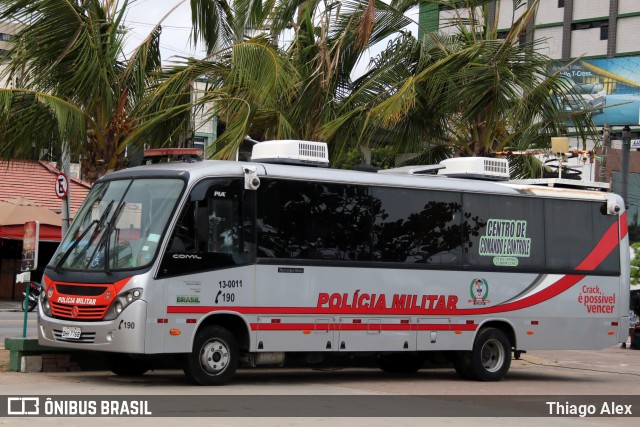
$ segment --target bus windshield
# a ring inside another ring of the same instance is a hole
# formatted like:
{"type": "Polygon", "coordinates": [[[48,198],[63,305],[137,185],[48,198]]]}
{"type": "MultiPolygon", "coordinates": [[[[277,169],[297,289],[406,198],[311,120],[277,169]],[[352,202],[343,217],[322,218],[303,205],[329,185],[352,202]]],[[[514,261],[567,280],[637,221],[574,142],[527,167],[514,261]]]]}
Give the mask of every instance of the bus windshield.
{"type": "Polygon", "coordinates": [[[101,182],[94,186],[65,236],[49,265],[53,269],[109,271],[113,270],[137,268],[148,265],[155,257],[162,235],[184,187],[184,182],[179,179],[166,179],[129,179],[101,182]]]}

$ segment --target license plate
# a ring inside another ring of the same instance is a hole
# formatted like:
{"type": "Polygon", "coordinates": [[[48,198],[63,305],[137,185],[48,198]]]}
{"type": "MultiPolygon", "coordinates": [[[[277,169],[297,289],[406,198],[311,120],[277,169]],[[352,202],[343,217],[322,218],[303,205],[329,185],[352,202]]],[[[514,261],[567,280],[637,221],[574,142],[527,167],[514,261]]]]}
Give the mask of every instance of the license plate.
{"type": "Polygon", "coordinates": [[[63,327],[62,332],[62,338],[65,339],[79,339],[81,335],[81,328],[77,327],[63,327]]]}

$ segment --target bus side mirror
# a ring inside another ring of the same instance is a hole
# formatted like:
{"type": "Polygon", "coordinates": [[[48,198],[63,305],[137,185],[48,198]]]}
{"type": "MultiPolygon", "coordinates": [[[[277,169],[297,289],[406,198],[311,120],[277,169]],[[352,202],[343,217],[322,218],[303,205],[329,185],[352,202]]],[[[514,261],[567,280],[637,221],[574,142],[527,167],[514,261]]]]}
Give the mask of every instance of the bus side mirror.
{"type": "Polygon", "coordinates": [[[260,185],[260,180],[257,174],[257,168],[248,166],[243,167],[245,180],[245,189],[250,190],[257,190],[260,185]]]}
{"type": "Polygon", "coordinates": [[[608,200],[607,203],[606,208],[607,206],[607,212],[605,212],[609,215],[619,215],[621,211],[621,207],[616,201],[608,200]]]}

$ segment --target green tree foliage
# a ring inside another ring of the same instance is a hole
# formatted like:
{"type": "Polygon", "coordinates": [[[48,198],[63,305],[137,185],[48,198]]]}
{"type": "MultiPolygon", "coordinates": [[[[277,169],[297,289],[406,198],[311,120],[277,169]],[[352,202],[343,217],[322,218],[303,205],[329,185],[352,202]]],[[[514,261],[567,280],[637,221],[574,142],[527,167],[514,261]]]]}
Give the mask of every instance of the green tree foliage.
{"type": "MultiPolygon", "coordinates": [[[[450,33],[424,31],[425,36],[419,39],[404,30],[411,21],[404,13],[420,3],[416,0],[397,1],[353,0],[339,2],[312,0],[283,4],[261,3],[262,16],[269,16],[269,20],[255,28],[262,31],[258,37],[242,41],[237,35],[228,43],[220,43],[220,37],[205,39],[212,55],[202,61],[190,61],[181,72],[189,74],[196,67],[207,68],[212,83],[208,94],[200,102],[215,104],[214,110],[227,127],[211,157],[232,159],[245,134],[258,140],[288,138],[328,141],[333,156],[340,156],[361,145],[372,147],[392,147],[395,153],[418,153],[415,163],[432,163],[451,156],[491,156],[498,152],[548,146],[550,137],[565,134],[568,119],[584,139],[596,136],[589,112],[567,113],[562,107],[568,84],[559,74],[550,72],[551,59],[540,52],[544,40],[524,41],[523,36],[532,22],[539,2],[533,1],[525,10],[523,1],[513,0],[514,8],[522,10],[506,35],[499,34],[497,20],[490,22],[488,0],[437,1],[453,9],[450,33]],[[365,53],[373,49],[381,50],[371,61],[366,72],[358,77],[356,70],[365,53]],[[288,31],[287,43],[277,38],[288,31]],[[264,8],[273,6],[273,13],[267,14],[264,8]]],[[[513,176],[540,175],[540,164],[531,157],[515,157],[513,176]]],[[[194,9],[195,35],[206,35],[210,16],[194,9]]],[[[182,74],[177,73],[169,79],[180,79],[182,74]]]]}
{"type": "MultiPolygon", "coordinates": [[[[7,55],[9,60],[3,76],[16,83],[14,89],[0,89],[0,158],[25,158],[45,148],[67,144],[72,153],[82,156],[82,177],[92,182],[109,170],[118,169],[124,165],[126,149],[154,140],[149,137],[156,129],[150,127],[134,141],[129,136],[145,119],[150,110],[140,108],[150,86],[156,83],[161,71],[161,58],[159,49],[160,25],[154,27],[146,39],[127,57],[123,50],[126,33],[122,24],[129,1],[105,0],[3,0],[0,4],[0,20],[20,23],[20,29],[13,39],[13,46],[7,55]]],[[[188,111],[181,110],[181,115],[174,111],[166,116],[160,130],[174,140],[178,138],[187,123],[188,111]]],[[[175,88],[174,97],[186,104],[189,100],[188,87],[175,88]]]]}
{"type": "MultiPolygon", "coordinates": [[[[179,146],[190,134],[190,117],[194,110],[207,119],[215,114],[225,129],[207,156],[233,160],[247,134],[256,140],[279,139],[319,140],[328,142],[334,160],[361,146],[390,149],[395,153],[416,153],[413,163],[434,163],[446,157],[491,155],[507,149],[518,150],[548,145],[549,137],[564,134],[568,117],[584,139],[596,134],[588,111],[569,115],[562,109],[567,83],[558,74],[549,72],[550,59],[539,52],[541,41],[524,42],[521,37],[532,24],[538,1],[530,2],[503,37],[497,33],[497,21],[489,22],[489,0],[441,0],[436,2],[452,7],[451,33],[423,31],[421,39],[405,30],[412,21],[405,13],[425,0],[264,0],[191,0],[194,42],[202,43],[208,53],[205,59],[185,58],[172,69],[161,69],[159,48],[160,26],[155,27],[145,41],[128,57],[123,52],[126,0],[3,0],[0,4],[0,19],[23,23],[23,29],[17,34],[5,76],[17,81],[17,89],[0,89],[0,157],[9,158],[25,157],[35,150],[65,143],[83,157],[84,176],[91,180],[123,165],[125,150],[133,146],[179,146]],[[195,79],[207,81],[203,95],[194,100],[191,93],[195,79]],[[363,74],[358,65],[367,61],[369,52],[376,52],[363,74]]],[[[538,175],[539,164],[522,156],[513,175],[538,175]]],[[[516,8],[525,7],[521,0],[510,0],[516,8]]]]}
{"type": "Polygon", "coordinates": [[[640,242],[635,242],[637,243],[630,244],[634,254],[633,260],[632,258],[630,265],[631,271],[630,278],[630,282],[632,285],[636,285],[640,284],[640,242]]]}

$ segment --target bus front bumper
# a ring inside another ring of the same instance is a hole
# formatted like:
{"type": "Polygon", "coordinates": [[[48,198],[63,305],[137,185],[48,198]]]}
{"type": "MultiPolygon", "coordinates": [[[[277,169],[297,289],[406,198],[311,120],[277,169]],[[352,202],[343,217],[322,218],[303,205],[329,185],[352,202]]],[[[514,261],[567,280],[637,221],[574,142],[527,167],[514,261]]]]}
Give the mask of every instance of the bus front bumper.
{"type": "Polygon", "coordinates": [[[38,319],[38,341],[40,345],[61,348],[124,353],[145,354],[145,336],[147,303],[141,299],[130,304],[115,320],[92,322],[81,322],[65,319],[65,320],[49,317],[43,312],[42,307],[38,305],[39,314],[38,319]]]}

